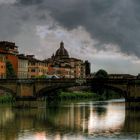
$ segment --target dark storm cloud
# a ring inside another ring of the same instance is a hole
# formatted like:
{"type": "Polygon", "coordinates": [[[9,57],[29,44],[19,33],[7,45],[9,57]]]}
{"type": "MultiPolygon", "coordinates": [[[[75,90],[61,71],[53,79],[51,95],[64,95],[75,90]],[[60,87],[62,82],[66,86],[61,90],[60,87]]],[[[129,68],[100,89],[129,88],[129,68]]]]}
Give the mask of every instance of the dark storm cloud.
{"type": "MultiPolygon", "coordinates": [[[[38,12],[38,6],[36,6],[37,3],[35,3],[34,2],[35,6],[24,6],[25,3],[18,3],[10,4],[12,3],[1,4],[0,2],[0,40],[10,40],[15,36],[21,33],[22,32],[22,28],[25,24],[31,26],[31,25],[33,26],[39,24],[47,24],[47,21],[46,23],[48,16],[46,10],[39,10],[38,12]]],[[[42,1],[40,0],[39,0],[40,2],[42,1]]]]}
{"type": "MultiPolygon", "coordinates": [[[[140,56],[140,48],[139,50],[140,40],[140,1],[136,0],[116,0],[118,1],[112,0],[79,0],[75,3],[71,1],[66,3],[65,2],[61,0],[57,6],[55,6],[55,1],[51,2],[50,7],[51,15],[64,26],[70,29],[74,28],[80,25],[84,26],[94,39],[96,39],[100,41],[100,43],[107,43],[105,44],[112,43],[118,45],[123,52],[130,54],[134,54],[138,56],[140,56]]],[[[102,46],[98,45],[99,49],[103,49],[102,46]]]]}
{"type": "Polygon", "coordinates": [[[12,7],[9,5],[0,5],[0,40],[10,38],[14,33],[14,35],[18,33],[19,31],[20,26],[21,28],[21,23],[19,19],[18,14],[15,12],[18,10],[16,10],[12,7]]]}
{"type": "Polygon", "coordinates": [[[18,0],[19,5],[20,4],[27,5],[25,6],[30,5],[34,5],[35,3],[35,5],[39,4],[43,2],[43,0],[18,0]]]}
{"type": "MultiPolygon", "coordinates": [[[[139,0],[88,0],[68,0],[70,1],[62,0],[38,0],[40,1],[34,0],[28,0],[28,2],[25,0],[19,0],[19,3],[25,5],[23,6],[37,4],[39,10],[45,9],[45,8],[50,11],[51,16],[57,20],[60,24],[69,29],[71,29],[75,28],[80,25],[85,27],[88,32],[90,32],[91,36],[95,39],[99,40],[101,44],[106,44],[111,43],[119,46],[121,50],[125,53],[130,54],[135,54],[136,56],[140,56],[140,51],[139,47],[140,43],[140,2],[139,0]]],[[[103,49],[103,45],[100,45],[96,48],[100,49],[103,49]]]]}
{"type": "Polygon", "coordinates": [[[68,29],[73,29],[79,26],[83,26],[91,34],[92,38],[97,39],[101,45],[97,45],[97,49],[104,49],[104,44],[114,44],[119,46],[121,51],[128,54],[135,55],[140,57],[140,1],[138,0],[17,0],[17,3],[11,5],[9,10],[8,7],[4,8],[0,7],[0,17],[4,20],[2,25],[0,20],[0,30],[2,26],[2,32],[7,35],[12,32],[14,34],[15,29],[15,33],[19,32],[21,24],[27,22],[30,24],[41,24],[46,22],[44,21],[49,19],[46,14],[49,10],[50,15],[61,25],[68,29]],[[9,32],[3,31],[7,26],[9,32]],[[10,19],[12,23],[6,23],[10,19]],[[1,16],[10,17],[6,19],[1,16]],[[9,26],[13,28],[8,28],[9,26]],[[6,24],[4,24],[5,20],[6,24]]]}

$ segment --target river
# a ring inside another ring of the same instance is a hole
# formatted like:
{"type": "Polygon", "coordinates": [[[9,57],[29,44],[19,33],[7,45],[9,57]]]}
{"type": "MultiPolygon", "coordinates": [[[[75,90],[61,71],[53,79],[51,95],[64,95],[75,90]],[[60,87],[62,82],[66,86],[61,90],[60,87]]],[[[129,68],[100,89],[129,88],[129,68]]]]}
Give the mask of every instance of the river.
{"type": "Polygon", "coordinates": [[[50,105],[46,108],[42,106],[38,108],[34,109],[16,109],[9,106],[5,106],[1,105],[0,108],[0,140],[119,140],[117,139],[126,140],[136,140],[140,139],[140,111],[135,111],[125,110],[125,104],[124,100],[111,100],[103,102],[95,101],[90,101],[66,102],[56,103],[50,105]]]}

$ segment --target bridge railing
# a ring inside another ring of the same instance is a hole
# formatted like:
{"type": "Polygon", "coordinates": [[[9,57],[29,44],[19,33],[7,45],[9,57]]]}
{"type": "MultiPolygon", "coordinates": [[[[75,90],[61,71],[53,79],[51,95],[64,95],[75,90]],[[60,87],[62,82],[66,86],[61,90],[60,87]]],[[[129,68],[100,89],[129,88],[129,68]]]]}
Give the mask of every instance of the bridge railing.
{"type": "Polygon", "coordinates": [[[86,83],[95,83],[99,84],[98,83],[102,84],[105,83],[124,84],[140,84],[140,79],[116,79],[112,78],[114,79],[109,78],[105,79],[91,78],[93,79],[89,78],[82,79],[76,78],[61,78],[57,79],[49,78],[51,79],[41,78],[42,79],[38,78],[29,78],[25,79],[0,79],[0,83],[9,83],[7,82],[16,83],[27,83],[40,82],[44,82],[59,83],[75,83],[79,84],[86,83]]]}
{"type": "Polygon", "coordinates": [[[113,79],[109,78],[100,79],[96,78],[89,79],[90,78],[86,79],[87,83],[92,83],[97,84],[95,83],[100,84],[105,84],[103,83],[108,84],[106,83],[113,84],[140,84],[140,79],[128,79],[130,78],[126,79],[117,79],[111,78],[113,79]]]}
{"type": "Polygon", "coordinates": [[[16,79],[0,79],[0,83],[5,83],[12,82],[16,82],[18,80],[16,79]]]}
{"type": "Polygon", "coordinates": [[[22,83],[75,83],[76,79],[72,78],[74,79],[63,78],[55,79],[50,79],[40,78],[42,79],[38,78],[39,79],[35,78],[32,78],[28,79],[17,79],[17,82],[22,83]]]}

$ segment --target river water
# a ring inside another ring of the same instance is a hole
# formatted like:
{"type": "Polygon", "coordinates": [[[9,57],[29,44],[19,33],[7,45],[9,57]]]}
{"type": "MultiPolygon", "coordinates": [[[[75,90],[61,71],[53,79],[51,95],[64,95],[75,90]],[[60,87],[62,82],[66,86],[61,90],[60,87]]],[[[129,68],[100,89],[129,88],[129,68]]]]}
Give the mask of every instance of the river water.
{"type": "Polygon", "coordinates": [[[41,107],[34,109],[16,109],[9,106],[0,106],[0,140],[119,140],[117,139],[126,140],[136,140],[140,139],[140,111],[135,111],[125,110],[125,105],[124,100],[112,100],[104,102],[86,101],[66,103],[62,102],[49,105],[47,108],[41,107]]]}

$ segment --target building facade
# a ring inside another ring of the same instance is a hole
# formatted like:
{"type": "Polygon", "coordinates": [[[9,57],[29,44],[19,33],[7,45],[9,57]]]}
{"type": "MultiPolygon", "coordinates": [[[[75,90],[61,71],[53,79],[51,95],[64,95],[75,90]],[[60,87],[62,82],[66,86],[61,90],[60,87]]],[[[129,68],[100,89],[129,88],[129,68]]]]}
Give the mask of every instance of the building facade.
{"type": "Polygon", "coordinates": [[[17,78],[18,72],[18,56],[17,58],[18,52],[18,47],[14,44],[16,43],[5,41],[0,41],[0,54],[5,53],[6,59],[6,61],[9,61],[12,65],[16,76],[17,78]]]}
{"type": "Polygon", "coordinates": [[[0,79],[5,79],[6,77],[6,58],[5,54],[0,53],[0,79]]]}
{"type": "Polygon", "coordinates": [[[43,61],[39,60],[34,57],[34,55],[27,55],[28,61],[28,78],[39,78],[39,77],[47,75],[47,71],[48,69],[47,64],[43,61]]]}
{"type": "Polygon", "coordinates": [[[19,54],[18,57],[18,78],[22,79],[27,78],[28,78],[28,61],[27,57],[23,54],[19,54]]]}
{"type": "Polygon", "coordinates": [[[13,54],[17,55],[19,52],[18,51],[18,47],[14,44],[16,43],[5,41],[0,41],[0,52],[9,53],[9,54],[13,54]]]}
{"type": "Polygon", "coordinates": [[[18,56],[13,54],[6,54],[6,61],[9,61],[11,63],[14,70],[15,75],[17,78],[18,74],[18,56]]]}

